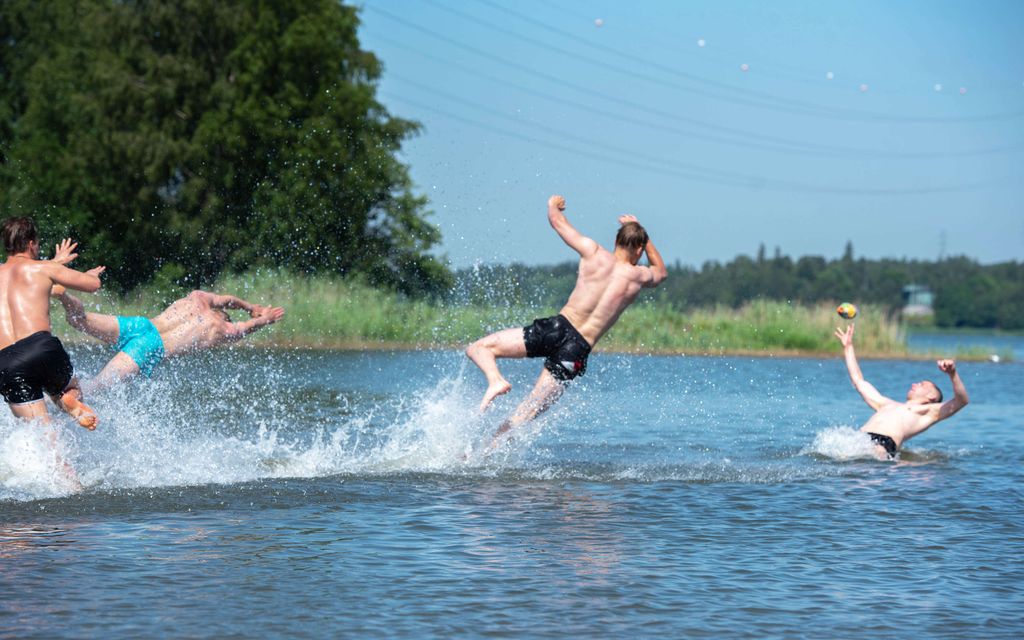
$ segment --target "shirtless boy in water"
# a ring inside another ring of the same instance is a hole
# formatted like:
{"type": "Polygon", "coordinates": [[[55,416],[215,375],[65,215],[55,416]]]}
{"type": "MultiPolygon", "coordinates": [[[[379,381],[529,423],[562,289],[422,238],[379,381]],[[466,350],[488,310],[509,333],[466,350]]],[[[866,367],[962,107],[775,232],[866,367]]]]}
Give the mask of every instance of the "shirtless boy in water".
{"type": "Polygon", "coordinates": [[[954,398],[944,403],[942,392],[933,382],[925,380],[912,384],[906,396],[906,402],[900,402],[881,395],[876,388],[865,380],[857,362],[853,344],[854,325],[850,324],[845,331],[837,328],[835,335],[843,345],[846,364],[851,381],[856,389],[875,413],[861,429],[869,435],[876,446],[876,455],[881,459],[893,459],[905,441],[923,432],[938,422],[951,416],[968,404],[969,400],[966,389],[958,374],[954,360],[941,360],[937,362],[939,370],[948,375],[953,386],[954,398]]]}
{"type": "Polygon", "coordinates": [[[238,340],[262,327],[275,323],[283,317],[285,309],[254,304],[230,295],[221,295],[200,291],[194,291],[173,303],[155,318],[117,316],[87,312],[80,300],[55,287],[54,294],[63,304],[69,324],[75,328],[110,344],[116,345],[118,352],[89,384],[90,390],[102,389],[140,373],[148,378],[157,364],[168,357],[201,350],[238,340]],[[243,322],[232,322],[224,309],[240,309],[250,313],[250,319],[243,322]]]}
{"type": "Polygon", "coordinates": [[[495,434],[492,449],[505,432],[530,420],[549,407],[559,398],[568,382],[585,372],[587,359],[593,346],[614,324],[622,313],[636,298],[642,288],[656,287],[668,276],[665,264],[644,229],[633,215],[619,216],[620,226],[612,253],[593,240],[580,234],[568,221],[564,213],[565,199],[554,194],[548,201],[548,221],[564,242],[580,255],[577,283],[567,302],[558,315],[545,319],[537,319],[529,326],[499,331],[477,341],[466,349],[467,356],[482,370],[489,384],[479,408],[484,411],[496,397],[509,392],[512,386],[499,371],[496,358],[545,357],[544,367],[532,392],[495,434]],[[646,251],[649,266],[638,266],[638,262],[646,251]]]}
{"type": "MultiPolygon", "coordinates": [[[[82,402],[82,395],[70,359],[61,342],[50,333],[49,297],[53,287],[58,286],[94,293],[102,285],[99,276],[105,268],[100,266],[83,273],[54,262],[39,260],[38,230],[33,220],[24,216],[6,219],[0,226],[0,233],[8,258],[0,267],[0,392],[16,417],[48,422],[49,416],[43,397],[45,391],[57,406],[77,419],[81,426],[93,431],[98,421],[95,412],[82,402]]],[[[66,239],[58,248],[58,253],[73,245],[66,239]]]]}

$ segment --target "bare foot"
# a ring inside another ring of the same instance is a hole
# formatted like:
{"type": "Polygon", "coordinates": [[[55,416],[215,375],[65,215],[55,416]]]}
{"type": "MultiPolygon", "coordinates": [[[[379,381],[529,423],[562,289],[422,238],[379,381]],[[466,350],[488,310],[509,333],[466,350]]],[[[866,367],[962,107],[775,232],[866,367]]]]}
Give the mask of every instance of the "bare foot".
{"type": "Polygon", "coordinates": [[[91,431],[95,429],[99,421],[96,412],[90,407],[81,401],[81,392],[77,389],[72,389],[64,393],[61,399],[61,403],[68,414],[77,419],[79,425],[91,431]]]}
{"type": "Polygon", "coordinates": [[[511,390],[512,386],[506,379],[501,379],[489,385],[487,390],[480,405],[479,410],[482,414],[496,397],[507,393],[511,390]]]}

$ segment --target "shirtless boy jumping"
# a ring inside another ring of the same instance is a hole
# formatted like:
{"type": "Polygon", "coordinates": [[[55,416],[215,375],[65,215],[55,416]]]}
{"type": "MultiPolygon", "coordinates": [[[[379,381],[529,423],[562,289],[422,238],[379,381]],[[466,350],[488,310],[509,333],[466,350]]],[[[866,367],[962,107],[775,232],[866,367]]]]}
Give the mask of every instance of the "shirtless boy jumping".
{"type": "Polygon", "coordinates": [[[496,432],[491,449],[505,432],[530,420],[549,407],[559,398],[568,382],[585,372],[587,359],[593,346],[614,324],[622,313],[636,298],[642,288],[656,287],[668,276],[665,264],[644,229],[633,215],[619,216],[620,226],[612,253],[593,240],[580,234],[568,221],[564,213],[565,199],[554,194],[548,201],[548,221],[564,242],[580,255],[577,283],[566,304],[556,316],[536,320],[529,326],[499,331],[477,341],[466,349],[467,356],[482,370],[489,384],[480,406],[482,412],[497,396],[510,392],[511,385],[498,370],[496,358],[545,357],[544,367],[531,394],[496,432]],[[638,262],[646,251],[650,266],[638,266],[638,262]]]}
{"type": "Polygon", "coordinates": [[[845,331],[837,328],[835,335],[843,345],[846,364],[851,381],[864,400],[876,412],[860,430],[869,435],[876,446],[876,454],[881,459],[893,459],[905,441],[923,432],[936,423],[951,416],[968,404],[969,400],[966,389],[958,374],[954,360],[941,360],[937,362],[939,370],[948,375],[953,386],[954,397],[943,404],[943,393],[933,382],[925,380],[912,384],[906,395],[906,402],[900,402],[881,395],[876,388],[865,380],[858,364],[853,345],[854,325],[850,324],[845,331]]]}
{"type": "MultiPolygon", "coordinates": [[[[102,286],[99,276],[105,269],[101,266],[83,273],[68,268],[59,263],[39,260],[38,230],[33,220],[25,217],[7,218],[0,226],[0,233],[8,258],[0,267],[0,391],[14,415],[20,418],[48,421],[49,417],[43,397],[44,392],[51,396],[56,405],[77,419],[80,425],[91,430],[96,428],[97,418],[94,412],[84,404],[71,361],[60,340],[50,333],[49,299],[52,287],[59,286],[92,293],[102,286]]],[[[68,239],[58,246],[58,254],[72,245],[68,239]]]]}
{"type": "Polygon", "coordinates": [[[221,295],[200,291],[194,291],[173,303],[155,318],[117,316],[87,312],[80,300],[68,294],[61,288],[55,287],[53,293],[63,304],[69,324],[77,329],[115,346],[118,352],[89,384],[90,391],[102,389],[140,373],[147,377],[151,376],[153,369],[165,358],[206,349],[238,340],[262,327],[272,324],[283,317],[285,309],[254,304],[230,295],[221,295]],[[225,309],[240,309],[249,313],[250,319],[243,322],[232,322],[225,309]]]}

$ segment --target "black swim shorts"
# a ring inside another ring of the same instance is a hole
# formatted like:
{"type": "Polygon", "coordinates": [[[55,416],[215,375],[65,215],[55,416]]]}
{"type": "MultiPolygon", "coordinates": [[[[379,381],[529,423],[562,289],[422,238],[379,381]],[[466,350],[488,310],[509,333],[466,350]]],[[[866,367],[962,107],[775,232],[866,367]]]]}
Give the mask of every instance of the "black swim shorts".
{"type": "Polygon", "coordinates": [[[0,351],[0,392],[8,404],[27,403],[43,399],[43,391],[58,399],[67,387],[73,375],[73,369],[70,359],[61,342],[47,331],[40,331],[18,341],[0,351]]]}
{"type": "Polygon", "coordinates": [[[898,448],[895,442],[891,437],[880,434],[869,432],[867,432],[870,437],[872,442],[875,444],[881,445],[886,451],[890,459],[895,459],[898,448]]]}
{"type": "Polygon", "coordinates": [[[545,357],[544,366],[559,382],[567,382],[585,373],[587,360],[592,347],[564,316],[559,315],[544,319],[536,319],[531,325],[524,327],[524,339],[528,357],[545,357]]]}

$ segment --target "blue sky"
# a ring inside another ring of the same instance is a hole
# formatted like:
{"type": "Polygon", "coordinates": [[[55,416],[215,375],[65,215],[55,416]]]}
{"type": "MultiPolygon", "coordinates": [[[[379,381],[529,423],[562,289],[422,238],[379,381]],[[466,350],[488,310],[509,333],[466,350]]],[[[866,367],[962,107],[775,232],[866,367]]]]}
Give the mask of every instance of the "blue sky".
{"type": "Polygon", "coordinates": [[[385,64],[378,96],[392,114],[421,122],[423,133],[406,143],[403,154],[419,192],[427,196],[445,240],[439,250],[457,268],[479,263],[549,264],[575,258],[547,225],[545,201],[552,192],[566,196],[570,220],[584,233],[610,246],[621,212],[638,215],[667,261],[693,265],[755,253],[759,244],[792,255],[840,256],[848,239],[858,256],[934,259],[941,255],[967,255],[986,263],[1024,258],[1024,3],[1007,1],[719,2],[568,0],[369,0],[360,3],[361,43],[385,64]]]}

